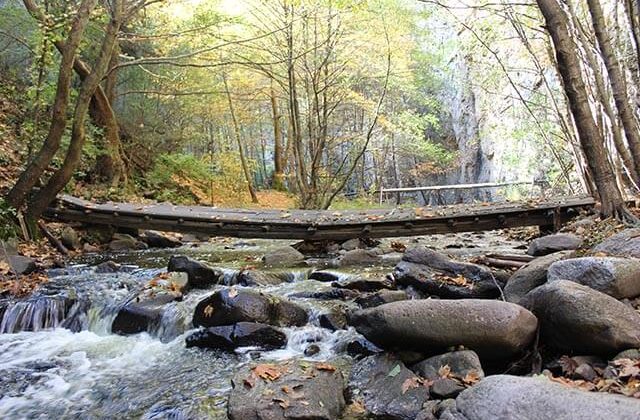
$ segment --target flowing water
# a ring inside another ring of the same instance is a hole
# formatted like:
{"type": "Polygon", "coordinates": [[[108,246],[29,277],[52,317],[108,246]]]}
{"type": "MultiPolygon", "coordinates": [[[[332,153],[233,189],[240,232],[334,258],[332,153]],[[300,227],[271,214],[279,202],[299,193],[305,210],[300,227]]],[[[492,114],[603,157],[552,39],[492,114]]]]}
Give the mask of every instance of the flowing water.
{"type": "MultiPolygon", "coordinates": [[[[185,347],[185,338],[191,331],[191,316],[197,303],[216,289],[189,291],[182,301],[169,304],[159,325],[152,332],[120,337],[110,332],[110,326],[119,308],[147,282],[165,269],[169,256],[175,253],[185,254],[222,268],[231,277],[241,266],[257,264],[254,260],[271,247],[282,244],[271,242],[250,242],[232,246],[219,244],[173,250],[145,251],[84,257],[69,268],[50,272],[51,281],[27,300],[12,303],[2,316],[0,324],[0,419],[119,418],[175,419],[190,418],[226,418],[226,400],[230,387],[230,379],[239,366],[258,356],[265,361],[304,357],[304,350],[311,341],[321,348],[310,360],[329,360],[356,334],[353,330],[333,332],[317,327],[317,316],[329,303],[298,300],[310,310],[312,322],[304,327],[283,329],[289,338],[287,348],[258,354],[251,348],[238,349],[235,354],[185,347]],[[116,273],[98,273],[94,265],[107,260],[113,260],[125,265],[116,273]]],[[[289,272],[293,282],[265,288],[266,292],[284,296],[301,291],[321,290],[329,285],[305,279],[309,270],[300,269],[289,272]]]]}
{"type": "MultiPolygon", "coordinates": [[[[27,300],[11,303],[1,316],[0,329],[0,419],[51,419],[140,418],[149,419],[226,418],[226,403],[231,378],[238,367],[257,357],[264,361],[304,358],[304,349],[312,342],[321,350],[309,360],[335,360],[343,351],[347,343],[359,335],[352,329],[333,332],[318,326],[317,317],[333,303],[306,299],[296,301],[308,308],[312,318],[308,326],[283,329],[288,337],[287,348],[260,353],[251,348],[240,349],[232,354],[216,351],[185,347],[185,337],[192,331],[191,316],[197,303],[216,289],[189,291],[182,301],[169,304],[159,325],[147,333],[125,336],[111,334],[110,326],[119,308],[136,294],[144,284],[165,270],[169,255],[184,254],[224,269],[227,276],[232,277],[242,266],[259,265],[258,258],[271,248],[284,243],[275,241],[224,241],[195,247],[187,245],[175,250],[155,250],[88,256],[76,261],[70,268],[50,272],[51,280],[27,300]],[[113,260],[123,265],[117,273],[96,273],[95,265],[106,260],[113,260]]],[[[290,282],[263,288],[265,292],[285,296],[304,291],[319,291],[329,288],[328,284],[306,279],[309,269],[296,269],[289,272],[290,282]]],[[[359,269],[350,272],[362,275],[363,270],[372,275],[382,275],[390,271],[390,266],[373,269],[359,269]]],[[[481,239],[469,237],[475,244],[481,239]]],[[[505,249],[511,249],[514,244],[506,244],[505,249]]]]}

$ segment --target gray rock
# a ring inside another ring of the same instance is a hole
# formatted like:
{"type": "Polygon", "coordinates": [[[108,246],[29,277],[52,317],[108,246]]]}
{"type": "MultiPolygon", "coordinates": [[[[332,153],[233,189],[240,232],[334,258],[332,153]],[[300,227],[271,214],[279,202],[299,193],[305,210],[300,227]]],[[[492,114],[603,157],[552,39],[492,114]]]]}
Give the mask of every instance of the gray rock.
{"type": "Polygon", "coordinates": [[[294,248],[290,246],[280,248],[270,252],[264,255],[262,259],[264,264],[269,267],[291,267],[299,265],[300,263],[304,261],[304,255],[294,248]]]}
{"type": "Polygon", "coordinates": [[[259,286],[276,285],[285,282],[293,281],[293,277],[290,273],[282,272],[270,272],[258,270],[243,270],[239,272],[235,280],[236,284],[244,286],[259,286]]]}
{"type": "Polygon", "coordinates": [[[168,270],[170,272],[183,272],[188,274],[188,286],[195,288],[206,288],[221,283],[224,278],[224,274],[221,270],[211,267],[206,264],[181,255],[174,255],[169,259],[168,270]]]}
{"type": "Polygon", "coordinates": [[[571,351],[580,354],[588,354],[609,355],[629,348],[640,347],[640,315],[632,308],[605,294],[571,281],[557,280],[539,287],[526,295],[521,304],[531,310],[539,319],[542,342],[558,350],[571,351]]]}
{"type": "Polygon", "coordinates": [[[306,311],[300,306],[285,299],[245,289],[226,288],[218,291],[199,302],[195,309],[193,320],[193,325],[207,327],[229,325],[239,322],[250,322],[261,323],[278,326],[301,326],[307,323],[308,316],[306,311]]]}
{"type": "Polygon", "coordinates": [[[548,235],[535,239],[531,242],[527,251],[527,255],[538,256],[542,256],[561,251],[574,250],[578,249],[583,244],[583,239],[577,235],[566,233],[557,233],[559,234],[548,235]]]}
{"type": "Polygon", "coordinates": [[[121,270],[122,266],[119,264],[111,260],[100,263],[94,268],[95,273],[106,274],[115,273],[121,270]]]}
{"type": "Polygon", "coordinates": [[[453,417],[468,420],[506,419],[531,420],[569,420],[580,419],[589,420],[612,419],[633,419],[640,418],[640,400],[612,394],[588,392],[568,387],[552,382],[545,378],[532,378],[503,375],[495,375],[486,378],[460,394],[456,400],[456,412],[462,417],[453,417]]]}
{"type": "Polygon", "coordinates": [[[357,311],[350,315],[349,323],[368,339],[380,347],[390,349],[401,347],[402,350],[413,350],[425,352],[437,352],[452,346],[462,345],[477,352],[480,356],[489,359],[508,358],[522,351],[533,341],[537,327],[536,317],[529,311],[515,304],[500,301],[471,299],[455,300],[426,299],[395,302],[368,309],[357,311]]]}
{"type": "Polygon", "coordinates": [[[229,351],[239,347],[256,346],[266,350],[270,350],[284,347],[287,342],[287,336],[279,329],[269,325],[257,323],[244,322],[240,322],[233,325],[213,327],[207,328],[193,333],[186,338],[186,347],[194,347],[218,349],[229,351]]]}
{"type": "Polygon", "coordinates": [[[62,229],[60,241],[67,248],[73,250],[78,250],[82,248],[82,244],[79,236],[77,232],[72,228],[67,226],[62,229]]]}
{"type": "Polygon", "coordinates": [[[382,305],[383,304],[405,300],[409,299],[409,297],[405,291],[385,290],[381,290],[381,291],[364,295],[356,298],[355,301],[362,308],[369,308],[382,305]]]}
{"type": "Polygon", "coordinates": [[[510,302],[517,303],[529,292],[547,281],[547,273],[551,264],[569,257],[574,254],[572,251],[563,251],[536,258],[516,271],[508,280],[504,289],[505,299],[510,302]]]}
{"type": "Polygon", "coordinates": [[[273,367],[282,374],[274,380],[261,379],[250,367],[243,367],[234,377],[228,403],[228,416],[230,420],[283,420],[287,419],[308,420],[333,420],[339,418],[345,406],[345,402],[343,394],[344,386],[344,379],[340,370],[328,370],[317,364],[311,363],[289,363],[273,367]]]}
{"type": "Polygon", "coordinates": [[[170,237],[162,233],[156,231],[150,230],[146,230],[141,233],[140,238],[145,243],[151,248],[175,248],[180,246],[183,244],[178,240],[170,237]]]}
{"type": "Polygon", "coordinates": [[[391,280],[384,278],[349,278],[344,280],[332,283],[332,287],[354,290],[364,292],[372,292],[384,289],[395,289],[394,284],[391,280]]]}
{"type": "Polygon", "coordinates": [[[432,380],[440,379],[439,371],[443,366],[448,366],[450,370],[450,374],[460,379],[464,378],[467,374],[475,374],[479,378],[484,378],[484,373],[478,356],[474,351],[468,350],[461,350],[447,353],[431,357],[418,363],[411,367],[412,370],[422,377],[432,380]]]}
{"type": "Polygon", "coordinates": [[[342,306],[337,306],[331,309],[331,311],[326,313],[320,314],[318,318],[319,325],[324,328],[334,331],[347,328],[347,322],[346,309],[343,304],[342,306]]]}
{"type": "Polygon", "coordinates": [[[612,236],[593,248],[594,252],[599,252],[614,256],[626,256],[640,258],[640,228],[634,228],[630,229],[626,229],[612,236]]]}
{"type": "Polygon", "coordinates": [[[366,410],[376,418],[414,420],[422,409],[423,405],[429,398],[428,388],[419,384],[419,379],[415,374],[405,367],[403,363],[389,354],[370,355],[353,366],[349,380],[349,390],[352,400],[362,402],[366,410]],[[415,382],[415,387],[411,386],[403,393],[403,384],[415,382]]]}
{"type": "Polygon", "coordinates": [[[340,245],[340,248],[346,251],[351,251],[357,249],[363,249],[367,247],[359,238],[355,238],[347,240],[340,245]]]}
{"type": "Polygon", "coordinates": [[[112,323],[111,329],[114,334],[127,335],[148,331],[159,326],[165,308],[168,303],[181,299],[181,295],[178,293],[163,292],[156,294],[141,294],[135,299],[123,306],[118,312],[112,323]]]}
{"type": "Polygon", "coordinates": [[[34,260],[28,257],[20,255],[8,255],[8,263],[11,268],[12,272],[18,275],[26,275],[34,272],[37,268],[36,264],[34,260]]]}
{"type": "Polygon", "coordinates": [[[109,243],[108,247],[110,251],[116,251],[114,252],[122,251],[135,250],[139,250],[148,248],[148,246],[143,242],[137,240],[131,237],[127,238],[115,239],[110,242],[109,243]]]}
{"type": "Polygon", "coordinates": [[[444,255],[425,247],[417,246],[406,251],[402,262],[395,267],[394,277],[399,285],[412,287],[424,293],[450,299],[477,298],[494,298],[499,296],[499,288],[493,273],[487,268],[474,264],[454,261],[444,255]],[[462,279],[461,283],[456,283],[455,279],[462,279]]]}
{"type": "Polygon", "coordinates": [[[441,378],[436,380],[435,380],[430,389],[431,395],[437,398],[441,399],[445,399],[454,398],[466,388],[458,382],[452,379],[448,378],[441,378]]]}
{"type": "Polygon", "coordinates": [[[339,267],[356,266],[372,266],[380,263],[380,256],[376,253],[370,250],[360,249],[354,249],[345,253],[333,263],[339,267]]]}
{"type": "Polygon", "coordinates": [[[586,257],[558,261],[550,266],[548,272],[548,281],[569,280],[587,286],[616,298],[616,299],[633,298],[640,295],[640,260],[633,258],[609,257],[586,257]]]}
{"type": "Polygon", "coordinates": [[[320,291],[311,291],[297,292],[288,296],[292,298],[310,299],[323,300],[323,301],[330,300],[351,300],[361,295],[360,293],[347,289],[330,288],[332,289],[320,291]]]}
{"type": "Polygon", "coordinates": [[[640,349],[629,349],[621,352],[612,358],[612,360],[625,359],[640,359],[640,349]]]}

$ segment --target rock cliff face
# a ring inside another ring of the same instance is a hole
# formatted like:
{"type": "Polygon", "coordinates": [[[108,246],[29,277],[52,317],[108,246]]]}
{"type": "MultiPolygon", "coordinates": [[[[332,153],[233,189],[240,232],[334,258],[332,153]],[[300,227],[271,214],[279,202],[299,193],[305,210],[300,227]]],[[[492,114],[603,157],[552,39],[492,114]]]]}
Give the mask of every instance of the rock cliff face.
{"type": "MultiPolygon", "coordinates": [[[[445,173],[428,176],[422,179],[423,185],[442,185],[493,182],[497,179],[494,161],[494,143],[481,137],[481,117],[478,111],[476,96],[471,83],[469,65],[464,57],[458,56],[451,64],[451,70],[447,88],[442,94],[441,100],[444,108],[448,113],[443,114],[445,135],[453,139],[457,148],[458,159],[455,166],[445,173]]],[[[415,198],[422,204],[451,204],[476,200],[487,201],[492,199],[491,189],[477,189],[475,190],[462,190],[442,192],[438,194],[420,195],[415,198]]]]}

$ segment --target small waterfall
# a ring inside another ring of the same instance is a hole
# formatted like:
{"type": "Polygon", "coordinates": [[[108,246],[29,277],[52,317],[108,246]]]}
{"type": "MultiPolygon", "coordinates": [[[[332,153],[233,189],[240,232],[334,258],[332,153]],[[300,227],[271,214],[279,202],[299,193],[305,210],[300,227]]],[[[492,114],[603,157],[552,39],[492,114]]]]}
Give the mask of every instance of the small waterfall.
{"type": "Polygon", "coordinates": [[[36,297],[23,301],[8,302],[5,307],[0,324],[0,333],[15,333],[23,331],[39,331],[44,329],[55,328],[61,326],[77,302],[62,296],[44,296],[42,297],[36,297]]]}

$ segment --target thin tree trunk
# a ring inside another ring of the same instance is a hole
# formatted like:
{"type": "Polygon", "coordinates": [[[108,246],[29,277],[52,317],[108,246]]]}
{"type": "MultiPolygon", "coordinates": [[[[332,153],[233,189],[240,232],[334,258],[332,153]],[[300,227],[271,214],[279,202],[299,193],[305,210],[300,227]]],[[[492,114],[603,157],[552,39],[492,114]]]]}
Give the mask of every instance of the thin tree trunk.
{"type": "Polygon", "coordinates": [[[270,99],[272,114],[274,134],[274,171],[272,179],[272,185],[275,190],[283,191],[285,190],[284,181],[283,149],[282,140],[281,115],[280,117],[278,106],[276,93],[273,84],[273,80],[271,80],[270,91],[270,99]]]}
{"type": "Polygon", "coordinates": [[[601,6],[599,0],[587,0],[589,11],[591,15],[594,29],[603,60],[608,71],[614,99],[627,140],[635,165],[636,172],[640,172],[640,132],[628,97],[626,80],[612,46],[607,31],[606,24],[601,6]]]}
{"type": "Polygon", "coordinates": [[[228,102],[230,114],[233,123],[234,133],[238,148],[242,167],[251,197],[253,203],[259,203],[257,195],[253,186],[253,181],[248,166],[245,155],[244,147],[241,138],[239,126],[237,121],[233,104],[227,81],[226,75],[223,71],[222,75],[224,87],[228,102]]]}
{"type": "Polygon", "coordinates": [[[580,141],[596,184],[601,204],[601,212],[603,216],[608,217],[612,216],[625,218],[629,216],[625,203],[615,181],[615,177],[607,156],[602,136],[596,125],[590,106],[587,92],[582,72],[582,67],[576,46],[572,39],[568,17],[558,0],[536,0],[545,20],[546,28],[550,34],[555,47],[558,70],[563,80],[571,111],[575,121],[580,141]]]}
{"type": "MultiPolygon", "coordinates": [[[[70,94],[73,66],[76,55],[91,13],[96,6],[97,0],[83,0],[78,9],[61,52],[61,59],[54,102],[49,130],[42,147],[20,176],[18,180],[8,194],[6,200],[12,207],[17,208],[21,207],[30,192],[51,162],[59,148],[64,131],[67,125],[67,110],[70,94]]],[[[23,0],[25,6],[31,15],[37,19],[42,12],[32,0],[23,0]]]]}

